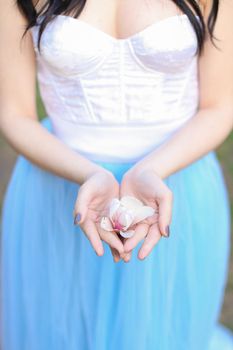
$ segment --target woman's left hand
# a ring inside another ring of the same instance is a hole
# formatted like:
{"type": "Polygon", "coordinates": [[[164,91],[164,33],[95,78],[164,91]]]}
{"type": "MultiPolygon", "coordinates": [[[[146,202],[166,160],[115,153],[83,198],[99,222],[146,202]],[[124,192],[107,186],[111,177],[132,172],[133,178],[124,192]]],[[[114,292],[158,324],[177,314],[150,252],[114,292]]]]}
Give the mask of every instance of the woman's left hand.
{"type": "Polygon", "coordinates": [[[156,211],[154,215],[145,219],[136,225],[135,234],[130,238],[123,238],[124,249],[127,253],[127,259],[129,262],[132,251],[141,240],[145,239],[139,251],[138,256],[139,259],[144,259],[151,252],[153,248],[158,242],[162,236],[169,237],[169,227],[172,216],[172,210],[173,194],[169,188],[155,172],[148,163],[144,163],[142,162],[135,165],[123,175],[120,187],[120,198],[126,195],[134,196],[140,200],[146,205],[153,207],[156,211]]]}

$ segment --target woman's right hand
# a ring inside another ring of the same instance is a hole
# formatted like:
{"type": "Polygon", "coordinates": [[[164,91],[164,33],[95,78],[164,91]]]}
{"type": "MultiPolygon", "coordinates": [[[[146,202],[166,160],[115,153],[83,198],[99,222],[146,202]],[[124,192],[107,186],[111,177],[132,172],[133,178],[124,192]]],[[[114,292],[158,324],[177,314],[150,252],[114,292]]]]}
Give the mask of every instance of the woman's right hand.
{"type": "Polygon", "coordinates": [[[116,257],[120,255],[121,259],[125,257],[123,244],[117,233],[103,230],[100,226],[101,217],[107,215],[106,211],[111,200],[115,197],[119,198],[119,184],[112,173],[106,169],[98,170],[88,177],[79,188],[78,194],[73,212],[74,220],[74,224],[78,224],[84,232],[89,240],[97,255],[102,256],[104,253],[104,248],[102,242],[103,239],[110,247],[114,260],[117,261],[116,257]],[[80,220],[76,221],[78,216],[80,216],[80,220]]]}

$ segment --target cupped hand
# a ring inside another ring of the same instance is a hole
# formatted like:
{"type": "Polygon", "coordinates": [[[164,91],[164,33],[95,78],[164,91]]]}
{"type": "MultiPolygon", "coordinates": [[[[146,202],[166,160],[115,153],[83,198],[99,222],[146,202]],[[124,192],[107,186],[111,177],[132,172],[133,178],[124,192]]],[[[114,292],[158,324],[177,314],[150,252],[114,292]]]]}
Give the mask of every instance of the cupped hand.
{"type": "Polygon", "coordinates": [[[107,232],[100,227],[100,223],[101,217],[105,215],[110,201],[115,197],[119,198],[119,184],[112,173],[106,169],[95,171],[91,176],[90,175],[80,187],[78,193],[73,212],[74,219],[74,223],[79,225],[89,240],[97,255],[102,256],[104,253],[104,249],[102,241],[105,241],[110,247],[114,260],[116,261],[116,256],[124,259],[125,258],[123,243],[116,232],[107,232]],[[77,221],[77,216],[81,217],[79,221],[77,221]]]}
{"type": "Polygon", "coordinates": [[[155,214],[136,224],[135,230],[135,234],[130,238],[123,239],[124,250],[128,253],[127,260],[129,261],[133,250],[142,239],[145,239],[138,253],[138,259],[144,259],[151,252],[162,236],[167,237],[169,236],[169,227],[172,217],[172,210],[173,196],[172,192],[166,184],[162,180],[157,173],[153,170],[149,164],[145,164],[143,163],[138,163],[127,171],[123,176],[120,186],[120,198],[126,195],[134,196],[140,200],[146,205],[150,206],[155,209],[155,214]]]}

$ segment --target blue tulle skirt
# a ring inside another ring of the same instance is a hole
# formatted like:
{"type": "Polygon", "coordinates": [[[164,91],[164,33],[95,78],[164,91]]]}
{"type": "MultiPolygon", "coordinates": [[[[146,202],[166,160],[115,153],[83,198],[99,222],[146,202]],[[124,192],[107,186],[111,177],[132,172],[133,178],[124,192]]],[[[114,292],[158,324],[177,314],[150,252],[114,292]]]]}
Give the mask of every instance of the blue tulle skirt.
{"type": "MultiPolygon", "coordinates": [[[[5,193],[2,214],[1,261],[1,340],[2,350],[200,350],[233,350],[232,334],[219,321],[227,279],[230,250],[230,220],[229,199],[221,168],[214,152],[210,153],[183,169],[171,175],[164,180],[174,194],[173,219],[170,227],[171,233],[169,238],[162,238],[147,258],[142,261],[137,258],[137,253],[141,244],[136,247],[129,263],[114,263],[109,246],[103,241],[105,252],[102,257],[97,256],[81,228],[73,225],[73,210],[78,191],[79,185],[44,170],[20,155],[17,160],[5,193]]],[[[122,176],[134,163],[108,163],[98,161],[97,163],[112,171],[120,183],[122,176]]],[[[46,118],[41,122],[49,131],[53,132],[50,120],[46,118]]]]}

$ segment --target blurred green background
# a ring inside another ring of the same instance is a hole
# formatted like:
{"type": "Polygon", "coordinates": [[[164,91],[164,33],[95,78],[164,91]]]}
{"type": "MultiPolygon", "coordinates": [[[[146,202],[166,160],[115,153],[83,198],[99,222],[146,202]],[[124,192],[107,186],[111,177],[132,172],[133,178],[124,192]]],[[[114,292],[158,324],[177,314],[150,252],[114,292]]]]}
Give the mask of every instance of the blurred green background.
{"type": "MultiPolygon", "coordinates": [[[[6,143],[4,139],[0,135],[0,212],[2,207],[2,202],[5,190],[15,161],[17,156],[16,152],[6,143]]],[[[233,132],[223,144],[219,147],[217,151],[218,157],[222,165],[227,185],[229,190],[229,194],[231,202],[231,212],[233,218],[233,132]]],[[[233,255],[231,252],[231,261],[229,269],[228,281],[226,289],[225,297],[220,320],[221,322],[233,330],[233,255]]],[[[39,94],[38,85],[37,86],[37,106],[39,115],[41,120],[46,114],[46,112],[41,101],[39,94]]]]}

